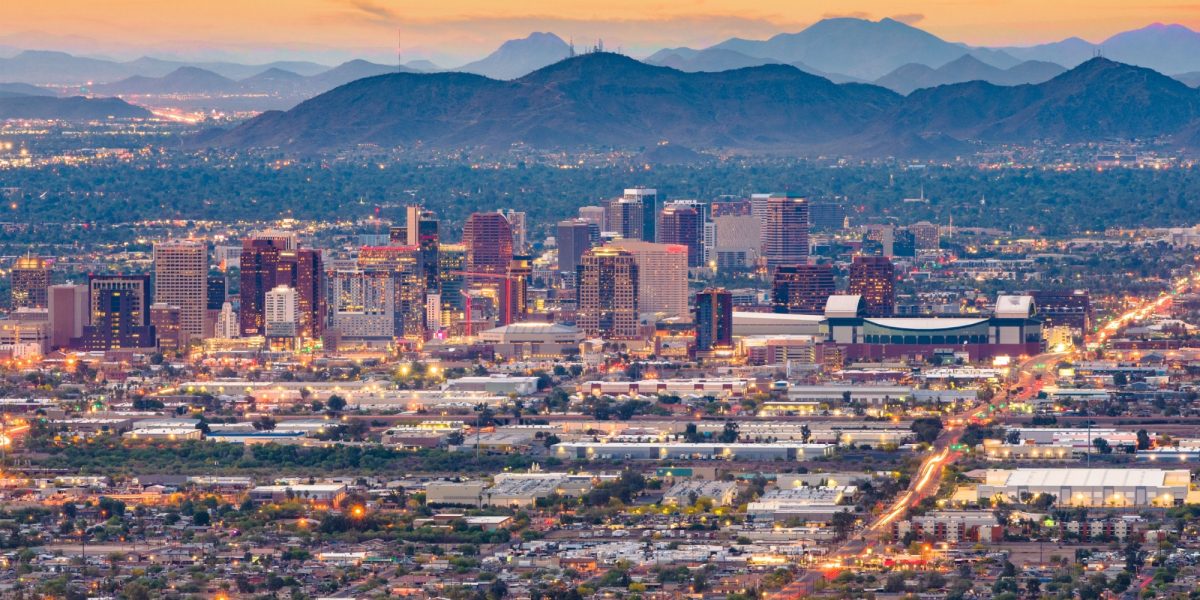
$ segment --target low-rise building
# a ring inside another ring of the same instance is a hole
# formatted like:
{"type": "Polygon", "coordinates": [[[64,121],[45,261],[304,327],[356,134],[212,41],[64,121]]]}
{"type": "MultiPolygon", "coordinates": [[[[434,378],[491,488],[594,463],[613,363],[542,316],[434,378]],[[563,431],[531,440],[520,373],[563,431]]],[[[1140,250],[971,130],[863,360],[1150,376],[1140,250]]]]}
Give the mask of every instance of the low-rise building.
{"type": "Polygon", "coordinates": [[[1057,506],[1172,506],[1182,502],[1187,498],[1191,480],[1190,472],[1186,469],[1168,470],[1159,469],[1075,468],[1031,468],[1010,470],[989,469],[983,483],[977,486],[978,501],[1000,498],[1008,502],[1015,502],[1045,494],[1053,495],[1057,506]]]}
{"type": "Polygon", "coordinates": [[[249,498],[255,502],[280,502],[290,500],[306,501],[311,503],[331,506],[339,504],[345,497],[348,491],[344,484],[336,483],[312,484],[276,485],[257,486],[249,491],[249,498]]]}
{"type": "Polygon", "coordinates": [[[677,483],[666,491],[662,499],[662,504],[680,506],[689,505],[702,498],[708,498],[717,506],[726,506],[732,503],[737,495],[737,487],[735,482],[690,480],[677,483]]]}
{"type": "Polygon", "coordinates": [[[833,444],[777,443],[690,443],[665,441],[655,442],[614,442],[610,443],[578,441],[558,443],[552,447],[554,454],[560,458],[585,460],[612,459],[664,460],[673,459],[724,460],[797,461],[810,460],[817,457],[832,456],[835,448],[833,444]]]}
{"type": "Polygon", "coordinates": [[[1003,528],[999,523],[994,513],[990,511],[947,511],[931,512],[908,520],[898,521],[893,524],[893,539],[899,542],[911,531],[918,540],[934,542],[947,542],[953,544],[983,542],[997,542],[1003,540],[1003,528]]]}

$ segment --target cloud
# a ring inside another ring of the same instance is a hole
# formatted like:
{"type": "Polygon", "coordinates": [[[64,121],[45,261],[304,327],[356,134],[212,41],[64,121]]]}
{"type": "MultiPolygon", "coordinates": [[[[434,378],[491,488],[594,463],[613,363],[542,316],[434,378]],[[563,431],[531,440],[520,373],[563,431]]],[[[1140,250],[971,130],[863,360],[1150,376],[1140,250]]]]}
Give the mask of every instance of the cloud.
{"type": "Polygon", "coordinates": [[[906,14],[901,14],[890,16],[893,20],[910,25],[915,25],[925,19],[925,15],[920,13],[908,13],[906,14]]]}
{"type": "Polygon", "coordinates": [[[387,25],[400,20],[400,14],[386,6],[370,0],[344,0],[343,4],[342,15],[370,24],[387,25]]]}
{"type": "MultiPolygon", "coordinates": [[[[394,40],[398,29],[406,51],[424,55],[420,49],[435,47],[450,51],[455,57],[437,57],[443,61],[474,59],[488,53],[505,40],[524,37],[532,31],[550,31],[565,39],[573,38],[579,45],[589,45],[602,38],[606,46],[638,56],[666,47],[682,46],[703,47],[734,37],[764,39],[782,32],[798,31],[808,24],[777,15],[733,14],[718,13],[660,14],[632,17],[582,17],[542,14],[507,15],[451,14],[423,17],[396,12],[374,0],[334,0],[333,18],[354,23],[369,30],[389,30],[387,39],[394,40]]],[[[322,18],[330,19],[328,11],[322,18]]]]}
{"type": "Polygon", "coordinates": [[[852,11],[848,12],[828,12],[822,15],[823,19],[843,18],[866,19],[868,20],[872,18],[871,14],[863,11],[852,11]]]}

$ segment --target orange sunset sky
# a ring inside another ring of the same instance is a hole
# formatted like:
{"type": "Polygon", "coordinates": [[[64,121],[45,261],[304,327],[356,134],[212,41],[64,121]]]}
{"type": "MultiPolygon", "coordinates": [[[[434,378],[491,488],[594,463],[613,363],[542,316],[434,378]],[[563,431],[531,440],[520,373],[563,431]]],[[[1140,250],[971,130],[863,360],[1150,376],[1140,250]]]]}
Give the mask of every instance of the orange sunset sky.
{"type": "Polygon", "coordinates": [[[598,38],[635,56],[676,45],[703,46],[734,36],[757,38],[794,31],[828,16],[891,17],[913,24],[948,40],[980,45],[1026,45],[1077,36],[1097,42],[1115,33],[1160,21],[1200,27],[1200,0],[1090,0],[985,0],[815,2],[804,0],[746,2],[735,0],[601,0],[591,3],[545,0],[456,0],[422,1],[396,0],[49,0],[0,2],[0,46],[11,48],[49,48],[132,57],[141,53],[186,55],[204,52],[302,58],[337,55],[394,58],[399,30],[406,58],[473,59],[487,53],[505,39],[524,36],[532,30],[551,31],[582,44],[598,38]]]}

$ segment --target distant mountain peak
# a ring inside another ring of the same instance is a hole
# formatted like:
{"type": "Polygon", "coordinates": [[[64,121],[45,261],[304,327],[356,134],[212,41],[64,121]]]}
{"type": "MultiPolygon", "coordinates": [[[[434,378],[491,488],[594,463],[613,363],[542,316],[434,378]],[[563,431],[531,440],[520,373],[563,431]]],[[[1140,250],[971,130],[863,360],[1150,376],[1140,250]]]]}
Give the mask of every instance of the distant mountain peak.
{"type": "Polygon", "coordinates": [[[533,32],[524,38],[509,40],[505,42],[495,51],[484,58],[464,65],[454,70],[482,75],[496,79],[514,79],[571,56],[571,47],[557,35],[549,32],[533,32]]]}

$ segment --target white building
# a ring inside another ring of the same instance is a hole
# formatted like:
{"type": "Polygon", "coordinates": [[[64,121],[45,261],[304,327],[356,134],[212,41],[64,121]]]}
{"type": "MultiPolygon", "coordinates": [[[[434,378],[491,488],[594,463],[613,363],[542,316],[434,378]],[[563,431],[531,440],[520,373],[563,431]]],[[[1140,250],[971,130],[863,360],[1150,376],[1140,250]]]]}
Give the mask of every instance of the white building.
{"type": "Polygon", "coordinates": [[[239,337],[240,333],[239,315],[233,309],[232,303],[226,301],[223,304],[217,319],[216,328],[216,337],[222,339],[233,339],[239,337]]]}
{"type": "Polygon", "coordinates": [[[662,499],[662,504],[680,506],[685,506],[693,503],[693,499],[709,498],[717,506],[726,506],[731,504],[737,496],[737,486],[734,482],[716,481],[689,480],[677,483],[666,491],[662,499]]]}
{"type": "Polygon", "coordinates": [[[1001,497],[1010,503],[1041,494],[1053,494],[1057,505],[1068,506],[1172,506],[1186,499],[1190,488],[1191,475],[1187,469],[1169,470],[1156,469],[1076,468],[1031,468],[1011,470],[988,470],[984,481],[977,488],[979,502],[1001,497]]]}
{"type": "Polygon", "coordinates": [[[280,285],[265,294],[264,312],[265,318],[265,329],[267,337],[280,338],[296,338],[298,327],[298,296],[295,289],[284,285],[280,285]]]}
{"type": "Polygon", "coordinates": [[[570,460],[623,459],[656,460],[725,460],[802,461],[833,454],[835,446],[831,444],[779,443],[689,443],[665,441],[637,442],[597,442],[578,441],[555,444],[552,449],[556,457],[570,460]]]}

